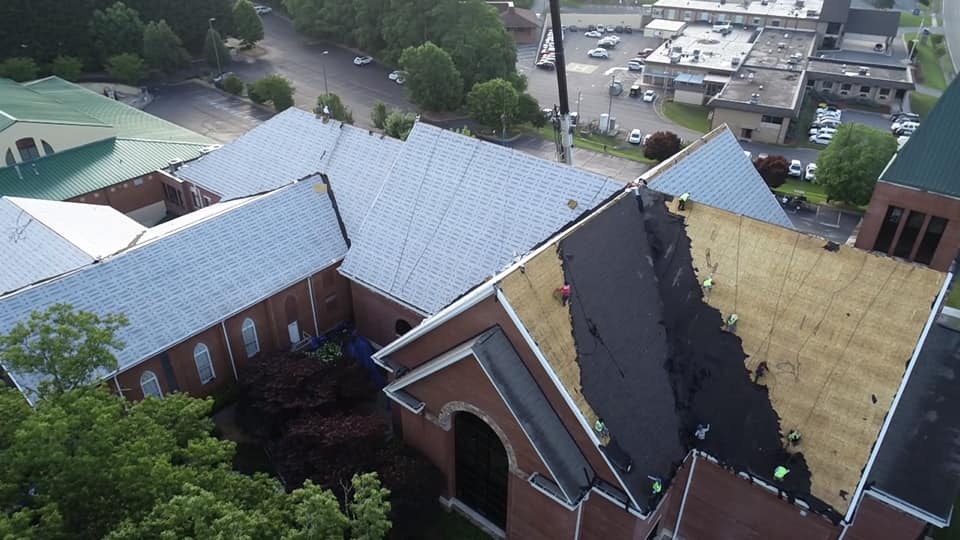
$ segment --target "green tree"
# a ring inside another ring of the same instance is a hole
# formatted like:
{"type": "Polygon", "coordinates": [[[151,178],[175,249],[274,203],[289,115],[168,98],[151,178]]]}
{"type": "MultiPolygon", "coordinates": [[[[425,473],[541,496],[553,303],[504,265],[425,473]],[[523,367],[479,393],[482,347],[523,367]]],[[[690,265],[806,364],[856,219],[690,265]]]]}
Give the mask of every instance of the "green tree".
{"type": "Polygon", "coordinates": [[[337,94],[329,93],[318,96],[317,105],[315,109],[315,114],[327,114],[334,119],[349,124],[354,124],[354,119],[351,110],[343,104],[341,99],[337,94]]]}
{"type": "Polygon", "coordinates": [[[391,505],[388,499],[390,494],[389,490],[382,487],[376,473],[369,473],[361,475],[354,475],[351,481],[352,495],[349,510],[351,517],[351,540],[381,540],[385,538],[391,526],[388,516],[390,512],[391,505]]]}
{"type": "Polygon", "coordinates": [[[644,147],[644,156],[650,159],[654,159],[658,161],[664,161],[680,151],[681,147],[681,140],[677,135],[671,132],[662,131],[651,134],[644,147]]]}
{"type": "Polygon", "coordinates": [[[83,62],[78,58],[71,56],[61,56],[56,57],[53,61],[51,67],[51,72],[56,76],[69,81],[76,81],[82,73],[83,67],[83,62]]]}
{"type": "Polygon", "coordinates": [[[46,310],[33,312],[28,320],[19,322],[5,335],[0,335],[0,359],[9,370],[27,380],[41,381],[29,390],[44,398],[57,395],[84,386],[94,384],[101,376],[116,369],[118,364],[113,352],[124,347],[124,343],[115,337],[116,332],[128,323],[124,316],[112,314],[102,316],[89,312],[76,310],[68,304],[55,304],[46,310]]]}
{"type": "Polygon", "coordinates": [[[138,10],[142,20],[152,21],[166,20],[183,42],[184,46],[190,51],[200,53],[209,27],[209,18],[215,18],[215,27],[225,34],[230,33],[234,0],[205,0],[201,1],[191,0],[125,0],[129,6],[138,10]]]}
{"type": "Polygon", "coordinates": [[[466,103],[470,116],[485,126],[500,126],[505,117],[506,125],[512,125],[518,115],[519,96],[513,86],[503,79],[495,79],[476,84],[467,96],[466,103]]]}
{"type": "Polygon", "coordinates": [[[304,482],[303,487],[293,491],[291,495],[294,505],[293,513],[297,528],[285,535],[282,540],[342,540],[349,524],[348,518],[343,515],[338,502],[332,493],[314,484],[309,479],[304,482]]]}
{"type": "Polygon", "coordinates": [[[140,56],[132,53],[123,53],[111,57],[107,60],[106,71],[113,77],[125,84],[132,85],[136,85],[146,76],[147,70],[146,64],[140,56]]]}
{"type": "Polygon", "coordinates": [[[529,123],[536,127],[542,127],[547,122],[539,103],[534,97],[527,93],[519,94],[518,101],[518,121],[529,123]]]}
{"type": "Polygon", "coordinates": [[[264,102],[270,101],[276,111],[280,112],[292,106],[294,102],[293,97],[295,90],[290,81],[278,75],[273,74],[265,77],[251,84],[248,92],[256,95],[264,102]]]}
{"type": "Polygon", "coordinates": [[[244,84],[240,78],[235,74],[230,74],[223,82],[223,89],[228,92],[234,95],[239,95],[243,92],[244,84]]]}
{"type": "Polygon", "coordinates": [[[189,62],[189,55],[183,47],[180,39],[164,19],[159,21],[148,23],[143,32],[143,46],[144,58],[151,67],[169,73],[181,68],[189,62]]]}
{"type": "Polygon", "coordinates": [[[373,107],[371,114],[371,120],[375,127],[379,129],[383,129],[387,118],[390,112],[386,104],[381,101],[377,101],[373,107]]]}
{"type": "Polygon", "coordinates": [[[219,32],[214,29],[209,29],[204,42],[203,52],[206,63],[212,68],[217,68],[221,69],[229,64],[231,60],[229,49],[225,45],[219,32]]]}
{"type": "Polygon", "coordinates": [[[440,16],[445,21],[448,28],[440,42],[441,47],[448,52],[462,77],[465,91],[473,88],[474,84],[497,78],[508,79],[516,73],[516,45],[512,37],[508,34],[496,9],[481,0],[466,0],[450,4],[444,4],[440,16]]]}
{"type": "Polygon", "coordinates": [[[253,5],[249,0],[238,0],[234,6],[233,11],[233,15],[234,35],[241,40],[245,47],[251,47],[257,42],[263,39],[264,33],[262,22],[253,5]]]}
{"type": "Polygon", "coordinates": [[[32,58],[26,57],[14,57],[5,59],[0,65],[0,76],[12,79],[18,82],[23,82],[36,79],[38,70],[36,63],[32,58]]]}
{"type": "Polygon", "coordinates": [[[407,75],[407,88],[413,101],[426,109],[439,111],[456,109],[462,101],[463,82],[460,75],[453,63],[449,54],[429,41],[422,45],[405,49],[401,55],[400,62],[407,75]]]}
{"type": "Polygon", "coordinates": [[[122,2],[116,2],[105,10],[95,10],[90,25],[90,31],[101,62],[110,57],[124,53],[139,53],[143,44],[143,34],[144,26],[137,11],[128,7],[122,2]]]}
{"type": "Polygon", "coordinates": [[[829,145],[820,154],[817,161],[817,183],[824,185],[828,200],[835,200],[857,205],[864,205],[869,202],[878,177],[896,151],[897,147],[896,139],[883,131],[862,124],[852,123],[844,123],[838,129],[829,145]]]}
{"type": "Polygon", "coordinates": [[[401,140],[405,140],[416,123],[416,115],[394,110],[387,117],[384,123],[384,131],[387,135],[401,140]]]}

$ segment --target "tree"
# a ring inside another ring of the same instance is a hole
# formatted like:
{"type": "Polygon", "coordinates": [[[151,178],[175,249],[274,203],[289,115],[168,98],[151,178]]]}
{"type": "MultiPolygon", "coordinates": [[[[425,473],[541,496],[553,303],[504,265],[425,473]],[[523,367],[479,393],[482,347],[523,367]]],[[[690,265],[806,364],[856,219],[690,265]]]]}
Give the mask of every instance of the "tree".
{"type": "Polygon", "coordinates": [[[407,87],[412,100],[426,109],[439,111],[456,109],[461,103],[463,85],[461,77],[448,53],[429,41],[420,46],[405,49],[401,55],[400,62],[407,74],[407,87]]]}
{"type": "Polygon", "coordinates": [[[349,523],[348,518],[341,512],[339,504],[332,492],[323,489],[308,479],[300,489],[295,490],[290,494],[295,504],[294,513],[294,518],[299,530],[285,536],[282,540],[342,540],[349,523]]]}
{"type": "Polygon", "coordinates": [[[250,47],[264,38],[264,32],[261,18],[256,12],[252,3],[248,0],[238,0],[234,6],[233,11],[233,20],[235,36],[240,39],[245,47],[250,47]]]}
{"type": "Polygon", "coordinates": [[[371,114],[371,120],[375,127],[379,129],[384,129],[385,123],[390,111],[388,109],[387,105],[381,101],[379,101],[374,104],[371,114]]]}
{"type": "Polygon", "coordinates": [[[869,202],[877,179],[897,149],[896,139],[883,131],[862,124],[846,123],[839,127],[830,144],[820,154],[817,161],[817,183],[824,185],[828,200],[835,200],[857,205],[864,205],[869,202]]]}
{"type": "Polygon", "coordinates": [[[147,70],[146,64],[140,56],[132,53],[123,53],[111,57],[107,60],[106,71],[113,77],[122,83],[130,85],[136,85],[146,76],[147,70]]]}
{"type": "Polygon", "coordinates": [[[756,159],[755,166],[760,175],[771,189],[779,187],[785,183],[789,170],[789,164],[786,158],[781,155],[773,155],[760,159],[756,159]]]}
{"type": "Polygon", "coordinates": [[[143,46],[144,58],[151,67],[170,73],[186,65],[189,61],[189,55],[183,47],[180,39],[172,30],[165,20],[148,23],[143,32],[143,46]]]}
{"type": "Polygon", "coordinates": [[[518,93],[511,84],[503,79],[494,79],[481,83],[475,84],[465,100],[470,116],[485,126],[500,126],[504,120],[507,125],[511,125],[518,115],[518,93]]]}
{"type": "Polygon", "coordinates": [[[343,104],[341,99],[337,94],[329,93],[318,96],[317,105],[315,112],[317,114],[327,114],[334,119],[352,125],[354,121],[351,110],[343,104]]]}
{"type": "Polygon", "coordinates": [[[76,81],[82,73],[83,67],[83,62],[78,58],[71,56],[65,56],[61,55],[56,57],[52,62],[51,71],[56,76],[69,81],[76,81]]]}
{"type": "Polygon", "coordinates": [[[90,25],[90,31],[101,62],[116,55],[126,53],[139,53],[143,44],[143,36],[144,26],[137,11],[129,8],[122,2],[118,1],[105,10],[95,10],[90,25]]]}
{"type": "Polygon", "coordinates": [[[386,118],[384,126],[384,131],[387,135],[401,140],[405,140],[416,123],[416,115],[409,113],[403,113],[402,111],[394,110],[386,118]]]}
{"type": "Polygon", "coordinates": [[[230,64],[231,60],[229,49],[225,45],[219,32],[211,28],[207,33],[204,43],[203,52],[205,60],[210,67],[220,69],[230,64]]]}
{"type": "Polygon", "coordinates": [[[24,82],[36,79],[38,70],[36,63],[32,58],[24,57],[14,57],[5,59],[0,65],[0,76],[12,79],[18,82],[24,82]]]}
{"type": "Polygon", "coordinates": [[[243,91],[244,85],[241,79],[235,74],[230,74],[223,82],[223,89],[229,93],[236,95],[240,95],[243,91]]]}
{"type": "Polygon", "coordinates": [[[650,135],[644,149],[644,156],[650,159],[654,159],[658,161],[664,161],[681,150],[681,140],[677,135],[671,132],[661,131],[650,135]]]}
{"type": "Polygon", "coordinates": [[[527,93],[522,93],[518,99],[518,120],[521,122],[529,123],[536,127],[541,127],[545,125],[546,119],[539,103],[534,97],[527,93]]]}
{"type": "Polygon", "coordinates": [[[42,397],[50,397],[84,386],[93,384],[105,374],[117,369],[117,361],[112,351],[124,348],[124,343],[115,337],[116,332],[128,323],[123,315],[110,314],[102,316],[86,311],[79,311],[67,304],[56,304],[44,311],[34,311],[27,321],[20,321],[5,335],[0,335],[0,358],[6,367],[26,380],[40,380],[35,388],[28,389],[42,397]]]}
{"type": "Polygon", "coordinates": [[[449,3],[441,3],[438,9],[442,27],[447,29],[439,44],[449,53],[463,80],[465,92],[471,89],[476,83],[498,78],[508,79],[516,73],[516,45],[512,37],[508,34],[496,9],[481,0],[466,0],[461,2],[449,3]]]}
{"type": "Polygon", "coordinates": [[[354,475],[351,481],[352,492],[351,501],[348,506],[351,518],[350,527],[352,540],[379,540],[385,538],[391,526],[388,516],[390,511],[389,490],[382,487],[376,473],[367,473],[360,475],[354,475]]]}

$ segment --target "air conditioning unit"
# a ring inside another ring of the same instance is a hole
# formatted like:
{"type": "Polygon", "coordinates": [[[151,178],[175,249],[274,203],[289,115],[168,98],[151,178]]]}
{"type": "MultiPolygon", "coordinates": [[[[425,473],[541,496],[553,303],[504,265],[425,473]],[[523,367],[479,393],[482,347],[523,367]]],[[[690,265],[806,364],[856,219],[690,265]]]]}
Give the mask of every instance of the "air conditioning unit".
{"type": "Polygon", "coordinates": [[[671,54],[670,57],[670,63],[679,63],[681,59],[681,55],[679,54],[671,54]]]}
{"type": "Polygon", "coordinates": [[[752,104],[758,104],[760,101],[760,95],[757,93],[753,93],[750,98],[749,102],[752,104]]]}
{"type": "Polygon", "coordinates": [[[858,70],[858,74],[862,76],[868,76],[869,74],[869,68],[867,67],[861,66],[858,70]]]}
{"type": "MultiPolygon", "coordinates": [[[[740,60],[739,56],[735,56],[731,58],[731,65],[733,66],[737,66],[739,65],[741,60],[740,60]]],[[[741,74],[742,78],[743,74],[741,74]]]]}

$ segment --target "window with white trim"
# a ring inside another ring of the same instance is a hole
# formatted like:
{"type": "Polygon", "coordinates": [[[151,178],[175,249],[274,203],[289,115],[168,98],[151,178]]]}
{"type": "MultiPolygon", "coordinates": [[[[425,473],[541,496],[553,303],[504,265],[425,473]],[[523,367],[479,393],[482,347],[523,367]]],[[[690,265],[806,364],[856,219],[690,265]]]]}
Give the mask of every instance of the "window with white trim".
{"type": "Polygon", "coordinates": [[[156,375],[151,371],[148,370],[143,372],[140,378],[140,385],[144,398],[153,397],[162,398],[162,392],[156,375]]]}
{"type": "Polygon", "coordinates": [[[258,353],[260,348],[254,319],[248,318],[243,321],[241,329],[242,336],[247,357],[251,358],[258,353]]]}
{"type": "Polygon", "coordinates": [[[200,380],[202,384],[206,384],[212,381],[215,377],[213,365],[208,347],[205,344],[201,343],[196,345],[194,352],[194,358],[200,380]]]}

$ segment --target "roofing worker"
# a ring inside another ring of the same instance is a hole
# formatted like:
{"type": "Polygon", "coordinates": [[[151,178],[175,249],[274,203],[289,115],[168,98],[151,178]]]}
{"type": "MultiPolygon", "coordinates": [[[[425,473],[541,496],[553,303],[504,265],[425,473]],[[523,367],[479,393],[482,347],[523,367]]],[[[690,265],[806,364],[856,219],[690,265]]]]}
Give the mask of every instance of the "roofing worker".
{"type": "Polygon", "coordinates": [[[789,432],[787,438],[792,445],[796,445],[800,442],[801,438],[801,433],[794,429],[789,432]]]}
{"type": "Polygon", "coordinates": [[[650,476],[649,478],[652,480],[651,488],[651,492],[653,496],[659,495],[662,491],[662,483],[659,478],[650,476]]]}
{"type": "Polygon", "coordinates": [[[704,297],[708,297],[712,289],[713,285],[713,279],[711,275],[702,282],[704,293],[704,297]]]}
{"type": "Polygon", "coordinates": [[[785,467],[781,465],[776,467],[774,471],[774,478],[779,481],[782,481],[787,475],[790,471],[785,467]]]}
{"type": "Polygon", "coordinates": [[[768,366],[766,361],[761,361],[757,366],[755,370],[755,374],[754,381],[756,383],[762,377],[766,374],[768,370],[768,366]]]}
{"type": "Polygon", "coordinates": [[[728,317],[725,322],[725,329],[732,333],[736,333],[736,327],[738,319],[738,315],[735,313],[731,313],[728,317]]]}
{"type": "Polygon", "coordinates": [[[686,204],[690,197],[690,192],[685,192],[679,196],[678,201],[678,211],[684,211],[686,204]]]}
{"type": "Polygon", "coordinates": [[[571,293],[571,288],[570,284],[565,282],[563,286],[559,289],[561,297],[561,302],[563,306],[567,305],[570,299],[571,293]]]}
{"type": "Polygon", "coordinates": [[[598,418],[595,423],[594,428],[599,437],[603,437],[609,434],[602,418],[598,418]]]}

